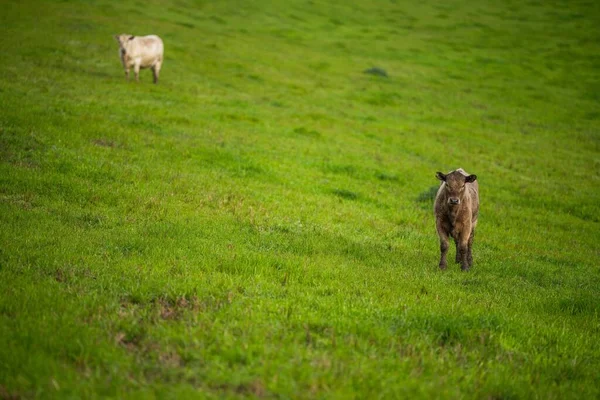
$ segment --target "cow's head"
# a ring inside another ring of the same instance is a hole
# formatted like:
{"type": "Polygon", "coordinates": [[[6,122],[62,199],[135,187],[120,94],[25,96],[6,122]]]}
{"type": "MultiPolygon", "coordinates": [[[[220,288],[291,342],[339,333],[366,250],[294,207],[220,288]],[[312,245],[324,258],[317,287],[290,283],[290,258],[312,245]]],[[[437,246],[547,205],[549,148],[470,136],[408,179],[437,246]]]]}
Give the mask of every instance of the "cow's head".
{"type": "Polygon", "coordinates": [[[119,44],[121,49],[124,49],[127,42],[134,39],[136,37],[135,36],[128,34],[121,34],[119,35],[114,35],[115,41],[116,39],[119,44]]]}
{"type": "Polygon", "coordinates": [[[440,172],[436,172],[436,177],[443,182],[445,182],[445,189],[449,205],[452,206],[459,205],[464,194],[465,188],[467,183],[472,183],[477,179],[477,175],[470,175],[466,176],[458,171],[454,171],[446,175],[440,172]]]}

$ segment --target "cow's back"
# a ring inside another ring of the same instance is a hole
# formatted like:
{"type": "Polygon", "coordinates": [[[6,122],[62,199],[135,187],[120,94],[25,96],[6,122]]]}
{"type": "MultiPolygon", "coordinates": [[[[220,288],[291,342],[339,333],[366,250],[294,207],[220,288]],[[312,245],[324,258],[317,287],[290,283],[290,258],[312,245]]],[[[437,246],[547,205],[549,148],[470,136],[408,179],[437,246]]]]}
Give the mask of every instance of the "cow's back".
{"type": "Polygon", "coordinates": [[[137,36],[127,44],[129,45],[127,51],[128,56],[132,58],[141,57],[141,67],[148,67],[163,60],[164,46],[162,40],[157,35],[150,35],[146,36],[137,36]]]}
{"type": "Polygon", "coordinates": [[[162,55],[164,51],[164,46],[161,38],[156,35],[150,35],[146,36],[140,37],[139,38],[140,43],[144,51],[149,53],[162,55]]]}

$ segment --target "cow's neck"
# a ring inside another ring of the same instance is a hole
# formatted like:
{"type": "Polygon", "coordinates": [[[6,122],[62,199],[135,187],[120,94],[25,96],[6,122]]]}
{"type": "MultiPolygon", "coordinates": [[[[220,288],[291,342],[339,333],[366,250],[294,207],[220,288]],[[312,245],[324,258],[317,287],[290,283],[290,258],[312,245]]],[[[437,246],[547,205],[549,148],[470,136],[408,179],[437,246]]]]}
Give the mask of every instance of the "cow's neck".
{"type": "Polygon", "coordinates": [[[449,212],[448,212],[450,223],[451,221],[452,226],[454,226],[463,207],[463,202],[461,202],[461,204],[451,207],[449,207],[449,212]]]}

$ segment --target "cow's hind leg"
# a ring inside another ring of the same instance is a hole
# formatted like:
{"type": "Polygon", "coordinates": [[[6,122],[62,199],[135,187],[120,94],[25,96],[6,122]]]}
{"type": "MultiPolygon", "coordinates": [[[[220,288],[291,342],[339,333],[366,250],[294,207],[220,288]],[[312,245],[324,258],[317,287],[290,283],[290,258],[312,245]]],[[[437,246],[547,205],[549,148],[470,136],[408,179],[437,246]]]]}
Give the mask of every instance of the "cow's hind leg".
{"type": "Polygon", "coordinates": [[[471,232],[468,242],[468,250],[467,259],[468,265],[470,268],[473,264],[472,251],[473,240],[474,241],[475,230],[474,228],[471,232]]]}
{"type": "Polygon", "coordinates": [[[443,223],[437,220],[436,227],[440,242],[440,257],[439,268],[443,270],[447,269],[447,256],[449,245],[449,239],[447,231],[444,227],[443,223]]]}
{"type": "Polygon", "coordinates": [[[470,269],[470,265],[468,261],[469,249],[470,233],[466,233],[471,231],[470,227],[460,234],[458,247],[460,252],[460,262],[462,271],[467,271],[470,269]]]}
{"type": "Polygon", "coordinates": [[[153,75],[154,79],[154,83],[157,84],[159,79],[159,75],[162,63],[162,61],[158,61],[152,68],[153,75]]]}

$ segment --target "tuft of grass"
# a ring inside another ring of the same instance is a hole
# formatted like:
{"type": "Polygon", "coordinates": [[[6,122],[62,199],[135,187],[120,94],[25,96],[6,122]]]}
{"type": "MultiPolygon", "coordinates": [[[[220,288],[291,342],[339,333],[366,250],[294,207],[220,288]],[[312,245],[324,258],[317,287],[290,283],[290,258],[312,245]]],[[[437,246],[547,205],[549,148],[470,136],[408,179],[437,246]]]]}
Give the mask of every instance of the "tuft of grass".
{"type": "Polygon", "coordinates": [[[355,192],[343,189],[334,189],[332,192],[337,196],[341,198],[351,200],[355,200],[359,198],[359,195],[355,192]]]}

